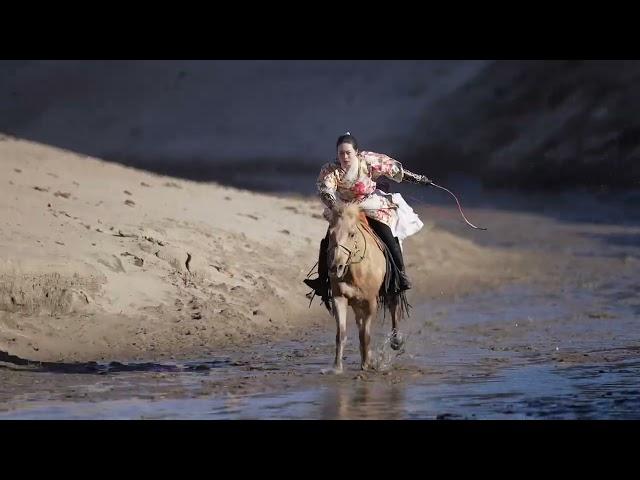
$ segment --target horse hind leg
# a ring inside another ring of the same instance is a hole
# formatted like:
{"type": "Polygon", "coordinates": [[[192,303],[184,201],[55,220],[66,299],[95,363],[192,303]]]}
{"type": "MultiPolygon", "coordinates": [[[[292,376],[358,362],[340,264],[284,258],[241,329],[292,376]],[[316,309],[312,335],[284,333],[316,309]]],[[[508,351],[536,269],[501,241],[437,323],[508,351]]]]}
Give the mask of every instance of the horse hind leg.
{"type": "Polygon", "coordinates": [[[403,347],[404,343],[404,339],[399,335],[398,328],[401,313],[400,310],[400,305],[398,297],[394,295],[388,299],[389,310],[391,315],[392,325],[392,329],[390,341],[390,345],[393,350],[399,350],[403,347]]]}

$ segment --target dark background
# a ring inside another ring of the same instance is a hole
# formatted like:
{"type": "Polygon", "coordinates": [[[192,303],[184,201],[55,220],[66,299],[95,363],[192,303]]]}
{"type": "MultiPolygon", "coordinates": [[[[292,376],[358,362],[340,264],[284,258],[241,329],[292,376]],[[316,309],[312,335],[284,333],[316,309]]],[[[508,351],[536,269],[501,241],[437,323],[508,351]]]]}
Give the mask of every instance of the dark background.
{"type": "Polygon", "coordinates": [[[200,181],[214,181],[255,190],[311,193],[320,165],[333,157],[336,137],[348,130],[360,139],[361,148],[387,153],[411,169],[443,182],[464,178],[487,188],[536,191],[581,190],[597,192],[640,188],[640,62],[615,60],[491,61],[348,61],[308,60],[168,61],[0,60],[0,135],[9,135],[140,168],[200,181]]]}

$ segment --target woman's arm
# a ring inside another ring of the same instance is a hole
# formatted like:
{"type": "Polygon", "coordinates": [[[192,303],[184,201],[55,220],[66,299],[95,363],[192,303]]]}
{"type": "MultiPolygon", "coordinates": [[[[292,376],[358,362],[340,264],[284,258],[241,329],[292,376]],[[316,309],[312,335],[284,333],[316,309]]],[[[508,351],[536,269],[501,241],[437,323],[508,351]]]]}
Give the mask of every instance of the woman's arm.
{"type": "Polygon", "coordinates": [[[426,176],[413,173],[403,167],[401,163],[386,155],[373,152],[363,151],[362,154],[370,168],[371,176],[374,181],[381,176],[387,177],[399,183],[403,181],[412,183],[427,184],[432,183],[426,176]]]}
{"type": "Polygon", "coordinates": [[[337,181],[335,175],[335,171],[336,167],[335,164],[327,163],[322,167],[316,183],[318,193],[322,202],[330,209],[336,204],[336,197],[337,181]]]}
{"type": "Polygon", "coordinates": [[[369,167],[371,177],[375,182],[381,175],[400,183],[403,177],[403,168],[400,162],[397,161],[387,155],[368,151],[362,151],[361,153],[369,167]]]}

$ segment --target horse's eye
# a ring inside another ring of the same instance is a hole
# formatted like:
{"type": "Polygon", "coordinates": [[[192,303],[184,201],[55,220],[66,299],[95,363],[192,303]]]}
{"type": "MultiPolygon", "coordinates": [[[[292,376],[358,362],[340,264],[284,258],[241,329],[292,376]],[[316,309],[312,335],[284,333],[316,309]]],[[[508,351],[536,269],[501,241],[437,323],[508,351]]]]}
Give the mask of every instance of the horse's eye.
{"type": "Polygon", "coordinates": [[[353,232],[351,233],[350,234],[350,238],[353,238],[355,235],[355,233],[353,232]]]}

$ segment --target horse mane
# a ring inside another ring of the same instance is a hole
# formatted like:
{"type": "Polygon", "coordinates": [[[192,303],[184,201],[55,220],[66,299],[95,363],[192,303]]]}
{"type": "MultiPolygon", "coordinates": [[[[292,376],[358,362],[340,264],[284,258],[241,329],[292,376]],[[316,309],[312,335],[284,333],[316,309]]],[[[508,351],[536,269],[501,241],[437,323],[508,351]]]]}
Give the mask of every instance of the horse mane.
{"type": "Polygon", "coordinates": [[[333,217],[332,224],[334,224],[340,218],[355,224],[362,215],[362,211],[360,207],[356,204],[346,204],[334,207],[333,212],[333,217]]]}

